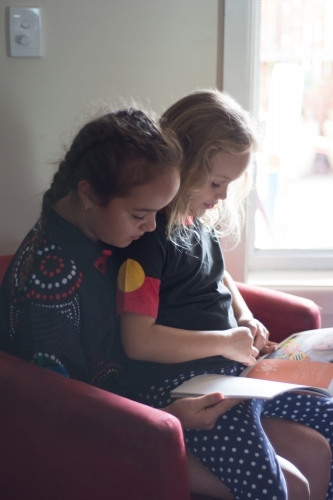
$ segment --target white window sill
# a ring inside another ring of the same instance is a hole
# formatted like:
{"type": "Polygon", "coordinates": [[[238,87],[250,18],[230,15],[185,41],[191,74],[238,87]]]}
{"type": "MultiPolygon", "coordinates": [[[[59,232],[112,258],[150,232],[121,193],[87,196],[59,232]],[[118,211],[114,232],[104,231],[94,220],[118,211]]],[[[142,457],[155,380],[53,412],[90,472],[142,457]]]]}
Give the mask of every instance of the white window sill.
{"type": "Polygon", "coordinates": [[[333,288],[333,271],[317,270],[319,271],[263,271],[249,272],[247,282],[253,285],[263,286],[275,288],[275,287],[306,288],[333,288]]]}

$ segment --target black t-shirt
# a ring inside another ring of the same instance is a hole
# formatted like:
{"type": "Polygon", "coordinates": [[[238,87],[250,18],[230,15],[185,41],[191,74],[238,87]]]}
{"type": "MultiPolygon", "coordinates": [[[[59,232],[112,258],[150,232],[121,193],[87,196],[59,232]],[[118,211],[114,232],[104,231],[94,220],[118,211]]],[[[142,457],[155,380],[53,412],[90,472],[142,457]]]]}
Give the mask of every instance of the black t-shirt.
{"type": "Polygon", "coordinates": [[[1,325],[0,345],[2,349],[14,355],[57,372],[108,390],[114,390],[115,383],[121,379],[125,359],[117,332],[118,324],[115,315],[115,293],[116,253],[114,248],[101,243],[94,244],[80,231],[52,210],[43,237],[36,255],[32,273],[22,293],[17,290],[24,263],[28,254],[35,227],[30,231],[16,253],[4,278],[0,294],[1,325]]]}
{"type": "MultiPolygon", "coordinates": [[[[157,323],[166,326],[190,330],[224,330],[237,326],[231,305],[231,294],[223,283],[224,264],[220,245],[213,231],[203,225],[195,218],[191,224],[185,241],[174,242],[166,239],[166,220],[162,214],[157,214],[157,229],[143,236],[125,249],[126,259],[120,269],[118,277],[117,308],[118,315],[125,311],[138,313],[155,318],[157,323]]],[[[131,366],[133,384],[141,385],[153,383],[181,373],[198,370],[219,368],[235,363],[220,356],[216,356],[175,364],[168,364],[132,361],[131,366]]]]}

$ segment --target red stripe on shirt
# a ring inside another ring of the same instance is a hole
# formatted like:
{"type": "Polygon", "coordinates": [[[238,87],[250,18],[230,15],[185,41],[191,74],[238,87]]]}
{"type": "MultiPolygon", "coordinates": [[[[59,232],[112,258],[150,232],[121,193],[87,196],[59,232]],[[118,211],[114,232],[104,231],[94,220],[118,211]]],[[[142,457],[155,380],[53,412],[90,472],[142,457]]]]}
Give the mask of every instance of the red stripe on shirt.
{"type": "Polygon", "coordinates": [[[142,286],[137,290],[129,292],[124,292],[118,289],[117,292],[117,315],[118,315],[124,312],[132,312],[152,317],[156,319],[158,314],[160,280],[154,278],[146,277],[142,286]]]}

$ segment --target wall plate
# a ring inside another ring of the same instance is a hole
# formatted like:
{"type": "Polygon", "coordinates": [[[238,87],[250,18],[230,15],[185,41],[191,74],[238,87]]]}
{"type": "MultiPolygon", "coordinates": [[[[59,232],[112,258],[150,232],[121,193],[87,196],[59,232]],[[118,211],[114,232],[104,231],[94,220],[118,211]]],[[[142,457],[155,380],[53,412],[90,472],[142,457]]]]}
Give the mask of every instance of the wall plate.
{"type": "Polygon", "coordinates": [[[10,57],[41,57],[41,9],[38,7],[9,7],[9,26],[10,48],[10,57]]]}

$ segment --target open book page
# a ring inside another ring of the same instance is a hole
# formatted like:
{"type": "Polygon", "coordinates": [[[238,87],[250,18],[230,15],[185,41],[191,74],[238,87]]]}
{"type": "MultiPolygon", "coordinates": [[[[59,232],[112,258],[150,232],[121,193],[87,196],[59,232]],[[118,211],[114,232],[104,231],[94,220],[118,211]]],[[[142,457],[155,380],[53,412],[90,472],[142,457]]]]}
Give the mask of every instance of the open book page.
{"type": "Polygon", "coordinates": [[[333,328],[327,328],[302,332],[291,336],[280,344],[277,350],[273,353],[260,358],[256,364],[245,369],[241,376],[251,378],[255,378],[306,385],[316,387],[325,388],[333,397],[333,328]]]}
{"type": "Polygon", "coordinates": [[[278,349],[273,353],[264,357],[271,359],[289,359],[297,361],[309,360],[319,362],[333,363],[333,328],[326,328],[324,329],[319,329],[306,331],[291,335],[287,339],[280,343],[278,349]]]}
{"type": "Polygon", "coordinates": [[[222,392],[226,398],[234,397],[241,398],[270,398],[287,391],[292,390],[312,391],[325,396],[333,396],[333,328],[320,329],[306,331],[292,335],[282,342],[274,353],[264,356],[258,360],[256,364],[245,369],[239,377],[209,374],[194,377],[171,392],[172,397],[198,396],[212,392],[222,392]]]}
{"type": "Polygon", "coordinates": [[[246,369],[240,376],[243,377],[273,381],[285,382],[304,385],[326,389],[332,397],[333,395],[333,364],[328,363],[312,362],[307,361],[301,362],[292,360],[280,359],[274,359],[262,358],[253,366],[246,369]]]}
{"type": "MultiPolygon", "coordinates": [[[[249,399],[255,398],[266,399],[272,398],[280,394],[288,391],[295,390],[298,392],[304,392],[311,393],[313,389],[302,385],[247,378],[243,378],[232,376],[228,376],[217,374],[206,374],[196,376],[185,382],[171,391],[171,397],[175,398],[184,397],[195,397],[214,392],[221,392],[226,399],[234,398],[249,399]]],[[[321,395],[327,395],[326,391],[321,391],[321,395]]]]}

